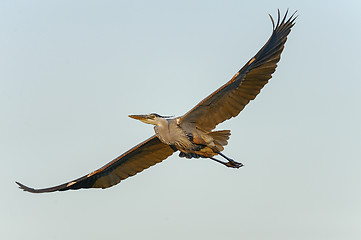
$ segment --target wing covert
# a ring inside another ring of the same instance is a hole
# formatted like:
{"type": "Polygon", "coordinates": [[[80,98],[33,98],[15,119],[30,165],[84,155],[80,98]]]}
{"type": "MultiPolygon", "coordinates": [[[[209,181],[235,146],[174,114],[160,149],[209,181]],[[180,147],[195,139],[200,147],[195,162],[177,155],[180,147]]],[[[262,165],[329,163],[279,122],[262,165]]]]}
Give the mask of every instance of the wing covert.
{"type": "Polygon", "coordinates": [[[41,189],[34,189],[17,182],[18,186],[25,191],[37,193],[60,191],[71,190],[69,189],[75,190],[83,188],[107,188],[117,184],[121,181],[142,171],[162,161],[174,153],[174,151],[170,146],[163,143],[154,135],[113,160],[107,164],[95,171],[82,177],[58,186],[41,189]]]}
{"type": "Polygon", "coordinates": [[[278,10],[278,20],[276,26],[271,15],[270,16],[273,26],[273,31],[271,36],[267,42],[256,55],[252,58],[234,75],[232,79],[218,89],[203,100],[183,116],[181,118],[181,123],[186,124],[196,124],[196,127],[206,132],[209,132],[222,122],[238,115],[248,103],[256,97],[275,71],[285,44],[287,37],[290,32],[296,18],[294,14],[286,20],[288,10],[281,22],[280,13],[278,10]]]}

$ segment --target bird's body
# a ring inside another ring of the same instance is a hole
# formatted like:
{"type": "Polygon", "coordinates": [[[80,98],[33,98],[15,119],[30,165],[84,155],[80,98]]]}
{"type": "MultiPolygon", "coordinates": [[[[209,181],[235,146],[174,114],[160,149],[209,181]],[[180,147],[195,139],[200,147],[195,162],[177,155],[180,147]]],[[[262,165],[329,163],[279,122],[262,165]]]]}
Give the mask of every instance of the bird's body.
{"type": "Polygon", "coordinates": [[[187,122],[184,125],[181,118],[168,118],[152,113],[154,114],[142,115],[130,115],[130,117],[140,120],[146,123],[153,124],[155,133],[159,140],[165,144],[169,145],[175,149],[180,151],[180,157],[197,158],[201,157],[208,158],[212,157],[222,151],[224,145],[227,145],[227,140],[229,139],[230,131],[228,130],[209,132],[208,133],[196,128],[194,124],[187,122]]]}
{"type": "Polygon", "coordinates": [[[177,119],[171,118],[173,119],[159,118],[159,122],[154,126],[154,130],[157,137],[164,143],[173,146],[175,146],[178,150],[183,148],[186,149],[190,149],[192,148],[192,144],[190,140],[187,136],[187,132],[183,129],[177,124],[177,119]]]}
{"type": "Polygon", "coordinates": [[[277,66],[286,41],[296,18],[292,16],[286,21],[287,11],[282,21],[278,10],[278,20],[275,25],[272,16],[273,32],[268,41],[255,56],[250,59],[233,77],[233,78],[203,100],[183,116],[174,118],[162,116],[154,113],[145,115],[129,115],[133,118],[148,124],[154,125],[155,135],[144,141],[97,170],[80,178],[54,187],[39,189],[34,189],[17,182],[23,190],[35,193],[62,191],[86,188],[108,188],[131,176],[136,174],[151,166],[164,160],[176,151],[180,151],[179,157],[194,158],[205,158],[210,159],[232,168],[238,168],[244,165],[227,157],[221,153],[228,142],[230,134],[229,130],[214,131],[215,127],[222,122],[238,115],[248,103],[256,97],[271,77],[277,66]],[[217,154],[227,160],[226,162],[214,158],[217,154]]]}
{"type": "Polygon", "coordinates": [[[166,124],[154,127],[156,135],[162,142],[173,146],[181,152],[180,156],[191,158],[205,157],[206,158],[212,157],[220,152],[224,149],[223,146],[227,145],[230,133],[229,130],[220,131],[216,131],[207,133],[194,127],[191,127],[190,124],[180,124],[180,118],[176,118],[174,119],[166,119],[166,124]]]}

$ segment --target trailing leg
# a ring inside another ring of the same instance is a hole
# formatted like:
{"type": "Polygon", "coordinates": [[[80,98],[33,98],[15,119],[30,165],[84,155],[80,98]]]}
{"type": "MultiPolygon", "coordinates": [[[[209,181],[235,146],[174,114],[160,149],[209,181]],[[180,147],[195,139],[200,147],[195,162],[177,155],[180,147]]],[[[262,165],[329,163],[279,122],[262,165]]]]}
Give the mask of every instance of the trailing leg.
{"type": "Polygon", "coordinates": [[[224,162],[219,160],[212,157],[209,158],[228,167],[237,168],[241,168],[239,167],[245,166],[243,164],[235,161],[227,157],[223,154],[219,152],[217,153],[228,161],[229,162],[224,162]]]}

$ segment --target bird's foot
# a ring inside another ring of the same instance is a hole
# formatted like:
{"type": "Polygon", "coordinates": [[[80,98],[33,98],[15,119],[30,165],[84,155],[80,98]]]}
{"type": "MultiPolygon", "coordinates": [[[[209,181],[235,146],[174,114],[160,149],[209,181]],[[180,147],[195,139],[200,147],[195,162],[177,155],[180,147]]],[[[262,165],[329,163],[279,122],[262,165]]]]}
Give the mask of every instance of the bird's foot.
{"type": "Polygon", "coordinates": [[[232,159],[229,158],[220,152],[217,153],[228,161],[229,162],[222,162],[218,160],[218,162],[223,163],[225,166],[233,168],[239,168],[243,166],[245,166],[241,163],[237,162],[232,159]]]}
{"type": "Polygon", "coordinates": [[[230,158],[226,164],[225,162],[225,166],[233,168],[239,168],[245,165],[242,165],[244,164],[235,161],[231,159],[230,158]]]}

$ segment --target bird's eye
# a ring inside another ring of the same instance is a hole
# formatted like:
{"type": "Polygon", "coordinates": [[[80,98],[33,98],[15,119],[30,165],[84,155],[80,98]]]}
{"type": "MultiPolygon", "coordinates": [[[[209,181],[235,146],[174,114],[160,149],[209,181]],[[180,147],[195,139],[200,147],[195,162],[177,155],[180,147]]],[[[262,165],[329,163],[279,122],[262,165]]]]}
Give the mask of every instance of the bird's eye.
{"type": "Polygon", "coordinates": [[[150,116],[152,119],[155,119],[158,115],[159,114],[151,113],[150,116]]]}

